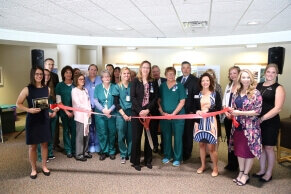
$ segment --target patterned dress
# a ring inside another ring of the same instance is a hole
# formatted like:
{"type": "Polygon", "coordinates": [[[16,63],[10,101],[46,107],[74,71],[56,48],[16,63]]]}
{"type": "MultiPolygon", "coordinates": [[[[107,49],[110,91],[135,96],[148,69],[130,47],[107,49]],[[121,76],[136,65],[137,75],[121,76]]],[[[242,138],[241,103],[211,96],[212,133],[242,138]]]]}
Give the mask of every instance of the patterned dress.
{"type": "MultiPolygon", "coordinates": [[[[216,144],[217,142],[217,121],[215,116],[211,116],[213,117],[201,118],[199,124],[195,122],[194,133],[194,140],[198,142],[200,142],[212,144],[216,144]]],[[[215,97],[216,93],[214,92],[209,95],[202,95],[201,91],[199,94],[200,102],[202,111],[208,109],[208,110],[214,107],[215,105],[215,97]]]]}
{"type": "MultiPolygon", "coordinates": [[[[261,137],[261,133],[260,122],[258,116],[239,116],[239,122],[244,135],[247,139],[247,144],[251,152],[255,157],[260,158],[262,151],[261,137]]],[[[259,91],[255,89],[253,96],[250,98],[245,99],[242,104],[242,108],[239,108],[239,110],[244,111],[254,111],[258,114],[260,114],[262,109],[262,97],[259,91]]],[[[233,125],[232,127],[230,139],[230,147],[229,145],[230,150],[234,150],[234,140],[233,136],[234,134],[235,128],[233,125]]],[[[236,99],[236,98],[240,97],[236,94],[234,94],[232,98],[232,104],[233,108],[237,110],[238,108],[235,103],[236,99]]]]}

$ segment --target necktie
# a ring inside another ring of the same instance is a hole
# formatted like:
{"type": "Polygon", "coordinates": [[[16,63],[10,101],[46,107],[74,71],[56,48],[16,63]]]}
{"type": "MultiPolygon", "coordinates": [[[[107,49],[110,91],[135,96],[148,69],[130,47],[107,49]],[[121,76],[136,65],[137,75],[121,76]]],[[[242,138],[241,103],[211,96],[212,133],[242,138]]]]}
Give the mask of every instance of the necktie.
{"type": "Polygon", "coordinates": [[[181,83],[184,84],[186,80],[186,78],[184,76],[181,83]]]}

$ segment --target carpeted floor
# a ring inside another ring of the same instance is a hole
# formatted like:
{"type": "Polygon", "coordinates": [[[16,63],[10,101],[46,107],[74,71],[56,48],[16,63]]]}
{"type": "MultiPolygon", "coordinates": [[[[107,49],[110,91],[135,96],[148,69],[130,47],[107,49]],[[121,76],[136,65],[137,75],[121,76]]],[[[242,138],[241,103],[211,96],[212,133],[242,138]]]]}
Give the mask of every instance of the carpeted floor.
{"type": "MultiPolygon", "coordinates": [[[[125,165],[120,163],[119,154],[114,161],[108,158],[104,161],[99,161],[98,155],[94,154],[92,159],[85,162],[81,162],[67,158],[63,153],[55,152],[56,159],[48,163],[48,166],[51,171],[51,175],[47,177],[39,173],[37,179],[33,180],[29,178],[30,170],[30,165],[28,159],[28,146],[25,145],[25,133],[22,133],[17,139],[13,139],[18,133],[11,134],[5,134],[5,143],[0,145],[0,193],[77,193],[250,193],[291,193],[291,167],[290,163],[276,164],[273,175],[273,180],[268,183],[261,183],[256,179],[251,177],[250,183],[245,186],[239,187],[232,182],[232,178],[236,177],[237,173],[225,171],[223,168],[226,163],[227,156],[226,142],[220,142],[219,149],[219,167],[220,175],[215,178],[211,178],[211,164],[209,161],[207,171],[200,175],[195,172],[200,166],[200,162],[198,152],[198,144],[195,142],[192,158],[188,161],[179,167],[173,167],[171,162],[165,165],[161,163],[161,156],[154,153],[153,166],[152,170],[143,167],[140,173],[133,169],[128,161],[125,165]]],[[[20,130],[24,123],[23,115],[20,120],[15,123],[20,130]]],[[[256,172],[259,167],[257,159],[251,173],[256,172]]],[[[40,163],[38,163],[38,171],[41,172],[40,163]]]]}

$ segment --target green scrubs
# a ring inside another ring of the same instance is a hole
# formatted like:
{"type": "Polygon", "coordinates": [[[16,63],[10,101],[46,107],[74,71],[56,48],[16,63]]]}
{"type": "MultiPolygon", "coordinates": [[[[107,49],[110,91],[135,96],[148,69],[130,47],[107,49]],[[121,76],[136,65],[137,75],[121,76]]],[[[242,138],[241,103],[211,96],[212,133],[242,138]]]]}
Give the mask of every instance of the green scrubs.
{"type": "MultiPolygon", "coordinates": [[[[75,122],[73,117],[71,118],[69,118],[63,110],[60,110],[60,114],[62,122],[63,130],[63,134],[64,148],[66,152],[67,156],[69,154],[74,154],[75,152],[76,131],[75,122]]],[[[56,95],[60,95],[62,104],[66,106],[72,107],[72,101],[71,94],[72,88],[75,86],[71,85],[69,86],[64,83],[65,82],[61,82],[59,83],[58,83],[55,89],[55,91],[56,95]]]]}
{"type": "MultiPolygon", "coordinates": [[[[120,153],[120,157],[130,157],[131,153],[132,139],[131,126],[131,122],[125,121],[119,112],[117,112],[118,117],[116,119],[116,126],[118,134],[118,142],[120,153]]],[[[121,108],[127,116],[131,116],[131,109],[132,103],[130,99],[130,90],[131,84],[130,82],[127,88],[126,88],[122,85],[115,85],[112,96],[119,96],[119,105],[120,103],[121,108]]]]}
{"type": "MultiPolygon", "coordinates": [[[[101,153],[104,154],[114,155],[115,153],[115,146],[114,148],[116,129],[116,117],[114,116],[110,117],[112,118],[107,118],[106,116],[95,115],[95,118],[96,128],[98,128],[97,133],[100,143],[101,153]]],[[[114,84],[110,84],[109,92],[107,98],[106,97],[107,91],[104,89],[103,84],[100,84],[95,87],[94,95],[94,99],[98,101],[103,107],[107,106],[109,110],[114,104],[114,98],[112,95],[112,91],[115,86],[114,84]]],[[[103,113],[97,108],[95,108],[95,112],[99,113],[103,113]]],[[[112,110],[111,115],[115,115],[116,112],[112,110]]]]}
{"type": "MultiPolygon", "coordinates": [[[[161,120],[160,122],[162,131],[163,139],[164,158],[171,160],[173,157],[174,161],[181,161],[182,159],[182,153],[183,145],[182,140],[184,128],[184,124],[185,120],[161,120]],[[172,133],[174,136],[174,150],[172,147],[172,133]]],[[[163,112],[170,114],[174,111],[182,99],[186,99],[186,93],[184,88],[182,84],[180,83],[176,83],[172,88],[168,88],[167,83],[168,82],[165,82],[161,84],[160,89],[160,101],[163,112]]],[[[185,114],[185,111],[183,107],[178,114],[185,114]]]]}

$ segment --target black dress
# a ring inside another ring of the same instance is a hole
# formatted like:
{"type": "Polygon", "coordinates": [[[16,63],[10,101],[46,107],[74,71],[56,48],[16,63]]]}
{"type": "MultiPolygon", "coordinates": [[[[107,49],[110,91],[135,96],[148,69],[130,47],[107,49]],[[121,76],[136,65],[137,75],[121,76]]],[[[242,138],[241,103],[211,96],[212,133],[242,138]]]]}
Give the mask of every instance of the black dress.
{"type": "MultiPolygon", "coordinates": [[[[26,128],[25,126],[26,132],[26,144],[30,145],[33,144],[37,144],[46,142],[50,141],[51,137],[50,129],[49,110],[50,109],[44,109],[40,112],[35,114],[27,113],[26,122],[26,128]]],[[[33,85],[29,85],[28,88],[29,93],[26,99],[27,99],[28,106],[29,108],[33,108],[33,99],[39,98],[48,97],[48,87],[38,88],[34,87],[33,85]]]]}
{"type": "MultiPolygon", "coordinates": [[[[280,123],[280,118],[278,113],[277,115],[270,119],[264,121],[260,124],[261,128],[262,142],[263,145],[271,146],[275,146],[277,142],[277,139],[279,131],[280,123]]],[[[280,87],[280,84],[276,83],[270,86],[263,86],[263,83],[258,83],[257,88],[261,93],[263,100],[262,109],[260,117],[261,117],[272,109],[275,105],[275,100],[276,90],[279,85],[280,87]]]]}

